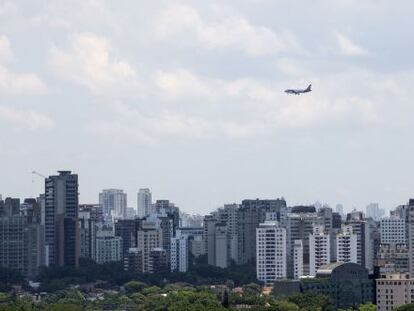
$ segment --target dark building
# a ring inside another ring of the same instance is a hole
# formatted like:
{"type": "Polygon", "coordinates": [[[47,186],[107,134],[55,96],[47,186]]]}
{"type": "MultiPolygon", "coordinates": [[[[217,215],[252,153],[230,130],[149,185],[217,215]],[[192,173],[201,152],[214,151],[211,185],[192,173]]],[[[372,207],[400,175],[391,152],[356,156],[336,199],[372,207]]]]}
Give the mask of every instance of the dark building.
{"type": "Polygon", "coordinates": [[[19,271],[25,276],[32,277],[36,275],[38,271],[38,267],[42,264],[42,257],[41,248],[42,250],[43,233],[41,225],[35,221],[32,217],[21,212],[17,205],[20,200],[8,198],[6,200],[7,204],[2,205],[4,206],[3,214],[0,218],[0,266],[10,268],[19,271]]]}
{"type": "Polygon", "coordinates": [[[149,273],[165,273],[169,272],[168,262],[167,257],[167,251],[161,248],[154,248],[150,253],[149,269],[149,273]]]}
{"type": "Polygon", "coordinates": [[[337,308],[352,308],[365,303],[374,302],[375,295],[374,288],[374,280],[370,279],[368,274],[368,270],[360,265],[353,263],[334,263],[326,265],[320,267],[315,278],[303,279],[299,281],[285,281],[275,282],[274,289],[274,294],[278,296],[284,296],[292,294],[296,292],[320,294],[326,295],[331,297],[334,303],[337,308]]]}
{"type": "Polygon", "coordinates": [[[68,171],[58,171],[59,175],[49,176],[45,181],[45,240],[47,261],[46,264],[51,266],[55,265],[62,266],[67,266],[78,267],[78,262],[80,249],[79,244],[78,209],[78,176],[68,171]]]}
{"type": "Polygon", "coordinates": [[[137,249],[138,248],[130,248],[124,255],[124,260],[123,258],[124,266],[124,270],[134,274],[139,273],[143,273],[143,256],[142,251],[137,249]]]}
{"type": "Polygon", "coordinates": [[[6,216],[19,215],[20,213],[20,199],[16,198],[11,198],[9,197],[5,199],[4,203],[3,212],[4,214],[2,215],[6,216]]]}
{"type": "Polygon", "coordinates": [[[313,206],[295,206],[291,208],[291,213],[299,214],[308,213],[316,213],[316,208],[313,206]]]}
{"type": "Polygon", "coordinates": [[[122,251],[123,257],[127,253],[130,248],[137,248],[137,231],[141,229],[142,220],[137,218],[138,219],[115,219],[115,236],[120,236],[123,242],[122,245],[122,251]]]}
{"type": "Polygon", "coordinates": [[[159,216],[161,217],[157,217],[161,220],[160,225],[160,227],[162,231],[162,247],[167,253],[167,259],[169,265],[171,250],[171,238],[176,235],[173,235],[174,229],[173,219],[169,216],[165,217],[159,216]]]}
{"type": "Polygon", "coordinates": [[[168,200],[157,200],[155,203],[155,209],[156,213],[161,213],[164,211],[171,220],[172,220],[173,224],[173,236],[175,236],[176,231],[179,227],[180,217],[179,212],[179,208],[172,203],[168,200]]]}
{"type": "Polygon", "coordinates": [[[339,229],[341,228],[342,220],[341,215],[339,213],[335,212],[332,215],[332,227],[335,229],[339,229]]]}
{"type": "Polygon", "coordinates": [[[237,212],[238,226],[238,256],[237,264],[245,264],[249,262],[254,262],[256,258],[256,228],[258,228],[260,223],[264,222],[266,218],[266,213],[274,213],[278,221],[280,221],[282,216],[286,215],[287,211],[286,202],[284,199],[268,200],[261,200],[258,199],[254,200],[243,200],[241,205],[237,212]]]}
{"type": "Polygon", "coordinates": [[[79,207],[79,211],[84,211],[89,213],[91,220],[95,222],[96,223],[100,223],[104,221],[103,209],[102,205],[98,204],[80,204],[79,207]]]}

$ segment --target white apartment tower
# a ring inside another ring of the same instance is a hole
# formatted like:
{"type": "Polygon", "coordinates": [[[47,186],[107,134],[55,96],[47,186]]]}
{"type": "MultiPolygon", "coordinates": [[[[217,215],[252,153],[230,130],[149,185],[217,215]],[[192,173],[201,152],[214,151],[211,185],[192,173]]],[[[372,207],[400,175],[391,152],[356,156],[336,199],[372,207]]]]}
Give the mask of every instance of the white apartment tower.
{"type": "Polygon", "coordinates": [[[137,216],[141,218],[148,215],[152,212],[152,195],[149,188],[141,188],[138,193],[137,196],[137,216]]]}
{"type": "Polygon", "coordinates": [[[343,225],[340,233],[337,234],[336,239],[336,246],[337,262],[348,262],[357,263],[357,235],[352,233],[352,226],[347,225],[343,225]]]}
{"type": "Polygon", "coordinates": [[[272,283],[278,279],[285,279],[287,276],[287,266],[286,259],[287,255],[286,242],[286,229],[279,226],[278,222],[272,221],[266,221],[260,224],[259,228],[256,229],[256,267],[257,279],[266,283],[272,283]]]}
{"type": "Polygon", "coordinates": [[[316,276],[316,273],[320,266],[325,265],[330,263],[330,235],[324,233],[324,227],[319,225],[315,225],[313,230],[313,234],[309,234],[309,250],[310,254],[309,267],[309,274],[312,276],[316,276]]]}
{"type": "Polygon", "coordinates": [[[189,259],[189,243],[188,236],[182,235],[180,230],[177,230],[176,237],[171,238],[170,262],[171,266],[171,271],[186,272],[188,271],[189,259]]]}
{"type": "Polygon", "coordinates": [[[293,265],[294,263],[293,269],[293,273],[294,279],[298,279],[304,275],[303,258],[303,241],[301,240],[296,240],[294,241],[293,250],[293,265]]]}

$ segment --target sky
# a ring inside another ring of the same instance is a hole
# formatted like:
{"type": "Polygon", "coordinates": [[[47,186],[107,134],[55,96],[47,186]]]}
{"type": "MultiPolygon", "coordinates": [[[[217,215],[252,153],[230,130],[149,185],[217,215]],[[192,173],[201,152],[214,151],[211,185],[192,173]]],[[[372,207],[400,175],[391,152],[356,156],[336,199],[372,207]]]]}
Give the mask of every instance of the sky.
{"type": "Polygon", "coordinates": [[[276,0],[142,1],[131,0],[113,1],[86,0],[52,1],[0,0],[0,195],[31,198],[44,190],[43,179],[30,173],[35,170],[44,175],[54,174],[58,170],[71,170],[79,175],[80,203],[97,203],[99,190],[106,188],[121,188],[128,192],[128,206],[136,207],[136,193],[140,187],[150,187],[154,199],[170,199],[186,212],[204,214],[226,203],[238,202],[247,198],[286,198],[288,205],[322,202],[332,205],[343,203],[345,210],[362,209],[371,202],[378,202],[382,208],[391,209],[414,196],[414,103],[413,20],[414,1],[350,0],[280,1],[276,0]],[[288,88],[303,88],[312,82],[313,92],[299,96],[286,95],[283,91],[288,88]]]}

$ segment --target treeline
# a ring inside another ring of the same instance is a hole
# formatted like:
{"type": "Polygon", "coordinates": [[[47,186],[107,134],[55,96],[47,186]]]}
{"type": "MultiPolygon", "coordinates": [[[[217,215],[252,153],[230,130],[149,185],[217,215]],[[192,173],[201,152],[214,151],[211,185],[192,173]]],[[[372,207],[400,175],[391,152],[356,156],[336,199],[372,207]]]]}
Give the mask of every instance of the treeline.
{"type": "Polygon", "coordinates": [[[63,267],[42,267],[37,280],[41,283],[41,291],[53,292],[59,290],[67,288],[70,284],[81,284],[95,282],[99,280],[107,282],[107,286],[118,286],[132,280],[140,281],[150,285],[158,286],[162,286],[167,283],[183,282],[194,285],[211,284],[225,284],[229,279],[233,282],[235,287],[250,283],[257,282],[255,267],[251,265],[238,266],[234,265],[225,269],[205,264],[202,257],[198,262],[191,266],[190,271],[184,273],[174,272],[146,274],[132,274],[123,270],[123,264],[118,262],[113,263],[99,264],[87,259],[81,259],[79,268],[63,267]]]}
{"type": "MultiPolygon", "coordinates": [[[[121,310],[178,311],[236,310],[242,307],[252,311],[266,310],[271,311],[331,311],[335,310],[331,301],[328,297],[320,295],[306,295],[300,294],[283,298],[263,295],[258,284],[248,284],[243,287],[243,292],[236,293],[220,287],[214,289],[204,286],[195,286],[185,283],[173,283],[167,284],[162,287],[154,286],[138,281],[131,281],[124,284],[122,292],[107,292],[100,296],[94,296],[79,289],[73,288],[51,294],[41,303],[33,304],[29,297],[11,297],[0,293],[0,311],[19,310],[31,311],[40,310],[55,311],[53,310],[70,311],[121,310]]],[[[368,304],[359,306],[354,309],[360,311],[375,311],[375,306],[368,304]]]]}

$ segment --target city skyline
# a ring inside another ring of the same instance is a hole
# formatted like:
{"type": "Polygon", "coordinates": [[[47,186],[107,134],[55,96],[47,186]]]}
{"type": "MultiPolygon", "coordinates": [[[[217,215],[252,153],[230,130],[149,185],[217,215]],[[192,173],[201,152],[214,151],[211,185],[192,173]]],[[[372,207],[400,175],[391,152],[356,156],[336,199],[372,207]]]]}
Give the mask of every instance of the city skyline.
{"type": "MultiPolygon", "coordinates": [[[[222,202],[214,206],[210,206],[204,211],[200,211],[196,209],[190,210],[180,204],[180,201],[175,200],[172,198],[153,193],[152,189],[145,186],[145,188],[139,186],[138,189],[125,199],[128,208],[132,208],[138,213],[138,202],[137,195],[143,190],[148,190],[153,198],[153,205],[158,200],[163,200],[167,199],[177,204],[183,212],[196,215],[206,214],[224,206],[234,204],[238,204],[244,200],[253,200],[257,199],[264,200],[269,200],[281,198],[285,199],[289,207],[300,206],[312,206],[321,207],[327,205],[335,211],[337,210],[337,205],[341,206],[344,215],[353,211],[361,211],[369,217],[370,213],[366,210],[374,205],[378,210],[378,212],[382,212],[381,216],[375,215],[374,219],[377,220],[382,217],[387,217],[388,213],[397,207],[408,203],[409,197],[405,201],[403,200],[394,206],[389,207],[385,207],[373,201],[361,206],[347,206],[340,202],[331,203],[323,200],[309,201],[303,202],[293,199],[287,198],[283,195],[277,196],[266,196],[262,197],[256,196],[246,197],[248,196],[241,197],[237,200],[222,202]]],[[[81,188],[79,194],[80,200],[80,204],[98,204],[101,199],[102,191],[124,191],[125,197],[129,192],[123,188],[114,186],[100,189],[95,198],[90,201],[83,201],[81,188]]],[[[44,189],[38,193],[34,193],[26,195],[13,195],[5,193],[0,193],[0,197],[23,198],[31,198],[36,197],[44,191],[44,189]]],[[[35,183],[36,177],[44,178],[36,173],[32,172],[32,183],[35,183]]],[[[43,182],[41,178],[39,182],[43,182]]]]}
{"type": "Polygon", "coordinates": [[[56,3],[52,1],[33,2],[4,0],[0,3],[0,145],[1,193],[11,197],[32,197],[43,191],[43,182],[36,177],[32,180],[31,171],[36,170],[47,176],[60,169],[68,169],[80,175],[80,202],[97,203],[97,194],[105,188],[120,188],[129,194],[129,207],[136,207],[136,192],[143,187],[149,187],[158,199],[168,198],[187,212],[204,214],[226,203],[239,202],[244,199],[285,197],[290,205],[327,202],[334,208],[336,203],[342,203],[348,212],[353,208],[364,209],[370,202],[377,202],[388,211],[412,196],[414,168],[411,157],[414,151],[411,135],[414,129],[411,87],[414,82],[411,33],[414,23],[409,13],[414,10],[414,3],[407,0],[396,3],[381,1],[316,1],[311,5],[304,1],[286,2],[258,0],[196,2],[192,1],[113,2],[93,0],[56,3]],[[283,91],[288,88],[311,84],[313,91],[305,96],[288,96],[283,91]]]}

